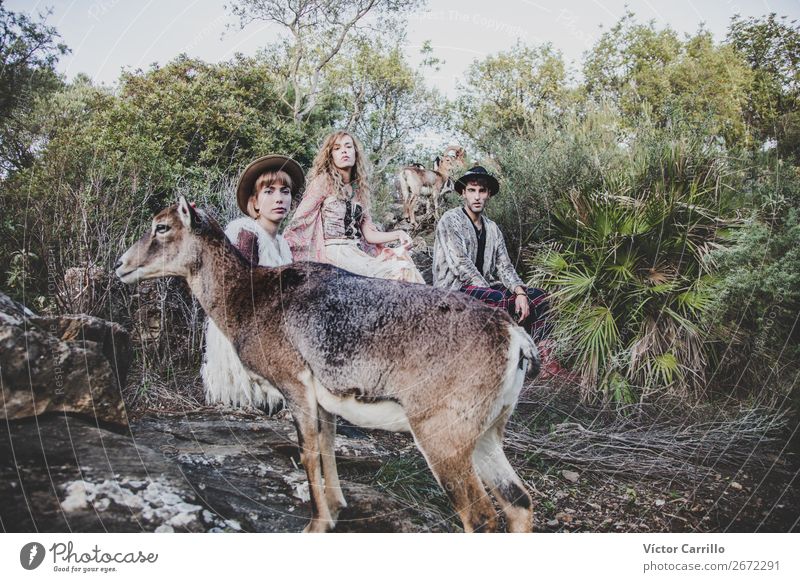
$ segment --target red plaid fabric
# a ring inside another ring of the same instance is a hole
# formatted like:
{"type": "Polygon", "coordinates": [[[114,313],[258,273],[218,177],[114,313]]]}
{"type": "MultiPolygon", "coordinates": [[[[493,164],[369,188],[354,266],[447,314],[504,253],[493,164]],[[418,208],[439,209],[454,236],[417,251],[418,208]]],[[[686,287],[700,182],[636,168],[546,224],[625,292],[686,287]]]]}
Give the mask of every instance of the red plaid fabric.
{"type": "MultiPolygon", "coordinates": [[[[537,343],[549,336],[552,326],[548,318],[549,305],[546,292],[541,289],[533,288],[526,289],[530,314],[521,324],[537,343]]],[[[500,284],[496,284],[491,287],[482,287],[469,285],[460,287],[460,291],[480,300],[494,307],[506,310],[516,322],[518,316],[515,312],[515,294],[500,284]]]]}

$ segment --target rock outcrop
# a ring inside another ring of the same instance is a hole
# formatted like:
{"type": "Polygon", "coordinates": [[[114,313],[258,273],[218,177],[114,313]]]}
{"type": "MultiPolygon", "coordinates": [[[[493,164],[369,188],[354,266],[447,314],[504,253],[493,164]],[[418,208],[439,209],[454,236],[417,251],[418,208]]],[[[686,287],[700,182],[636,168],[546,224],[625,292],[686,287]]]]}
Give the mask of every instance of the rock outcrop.
{"type": "Polygon", "coordinates": [[[50,412],[72,412],[86,415],[101,421],[123,424],[127,422],[120,388],[123,384],[133,355],[128,334],[120,325],[87,315],[67,315],[55,317],[39,317],[0,292],[0,388],[2,392],[0,403],[0,419],[19,419],[50,412]]]}
{"type": "MultiPolygon", "coordinates": [[[[125,428],[107,429],[74,415],[49,414],[30,419],[0,424],[0,523],[6,532],[248,531],[253,532],[300,532],[310,516],[306,475],[299,463],[295,432],[290,420],[236,411],[224,413],[214,410],[183,414],[150,416],[125,428]]],[[[448,528],[419,510],[373,487],[349,480],[348,475],[372,475],[398,451],[384,449],[367,434],[362,438],[341,437],[337,435],[337,452],[344,490],[349,506],[340,515],[336,531],[385,532],[443,531],[448,528]]]]}

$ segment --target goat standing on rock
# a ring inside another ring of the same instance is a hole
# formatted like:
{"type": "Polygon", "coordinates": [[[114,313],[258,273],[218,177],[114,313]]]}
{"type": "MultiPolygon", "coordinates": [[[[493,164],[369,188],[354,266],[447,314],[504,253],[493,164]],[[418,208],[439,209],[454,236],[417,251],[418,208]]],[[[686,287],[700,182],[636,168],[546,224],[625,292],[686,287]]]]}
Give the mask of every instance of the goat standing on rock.
{"type": "Polygon", "coordinates": [[[296,425],[301,459],[309,481],[312,518],[305,531],[321,532],[333,529],[339,510],[345,506],[334,457],[335,414],[365,428],[410,431],[432,472],[451,500],[467,531],[491,531],[497,528],[497,515],[484,487],[488,488],[500,504],[510,531],[532,530],[531,498],[501,449],[505,426],[516,404],[529,365],[538,372],[539,358],[534,342],[507,314],[463,295],[415,284],[361,277],[326,264],[297,263],[277,268],[251,267],[229,241],[215,221],[180,198],[179,203],[162,211],[153,219],[152,228],[121,257],[114,269],[125,284],[163,276],[183,277],[207,314],[231,341],[247,369],[280,390],[296,425]],[[482,357],[467,366],[455,363],[478,352],[482,357]]]}

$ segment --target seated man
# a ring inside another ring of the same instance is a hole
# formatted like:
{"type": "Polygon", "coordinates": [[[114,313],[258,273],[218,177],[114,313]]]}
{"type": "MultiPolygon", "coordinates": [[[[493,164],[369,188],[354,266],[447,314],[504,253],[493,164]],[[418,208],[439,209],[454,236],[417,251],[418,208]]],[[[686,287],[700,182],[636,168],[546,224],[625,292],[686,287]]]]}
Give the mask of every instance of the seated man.
{"type": "Polygon", "coordinates": [[[549,329],[545,315],[548,308],[546,294],[542,289],[526,288],[511,263],[502,234],[495,222],[482,215],[488,199],[499,191],[499,184],[497,179],[480,166],[472,168],[456,182],[455,189],[462,197],[464,206],[446,211],[436,226],[433,262],[433,286],[462,291],[487,303],[507,310],[526,330],[538,344],[548,335],[549,329]]]}

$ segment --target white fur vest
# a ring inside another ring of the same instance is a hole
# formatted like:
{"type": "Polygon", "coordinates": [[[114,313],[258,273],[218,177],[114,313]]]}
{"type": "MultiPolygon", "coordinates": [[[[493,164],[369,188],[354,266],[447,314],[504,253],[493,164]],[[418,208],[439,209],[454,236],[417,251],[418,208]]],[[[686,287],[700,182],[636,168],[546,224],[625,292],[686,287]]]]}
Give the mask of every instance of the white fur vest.
{"type": "MultiPolygon", "coordinates": [[[[231,343],[211,320],[207,318],[205,340],[205,349],[201,373],[206,392],[206,399],[209,404],[216,403],[233,406],[249,406],[264,409],[270,413],[283,399],[282,395],[273,387],[263,380],[255,380],[241,363],[231,343]]],[[[257,265],[275,267],[292,262],[291,252],[284,238],[280,234],[273,238],[254,220],[248,217],[243,217],[230,222],[225,230],[226,236],[250,261],[257,256],[257,265]]]]}
{"type": "Polygon", "coordinates": [[[239,246],[239,241],[243,239],[242,233],[254,234],[256,238],[257,264],[262,266],[277,267],[292,262],[292,256],[288,245],[281,234],[273,238],[254,220],[248,217],[241,217],[230,222],[225,229],[225,233],[229,240],[235,245],[249,258],[249,249],[245,249],[239,246]]]}

